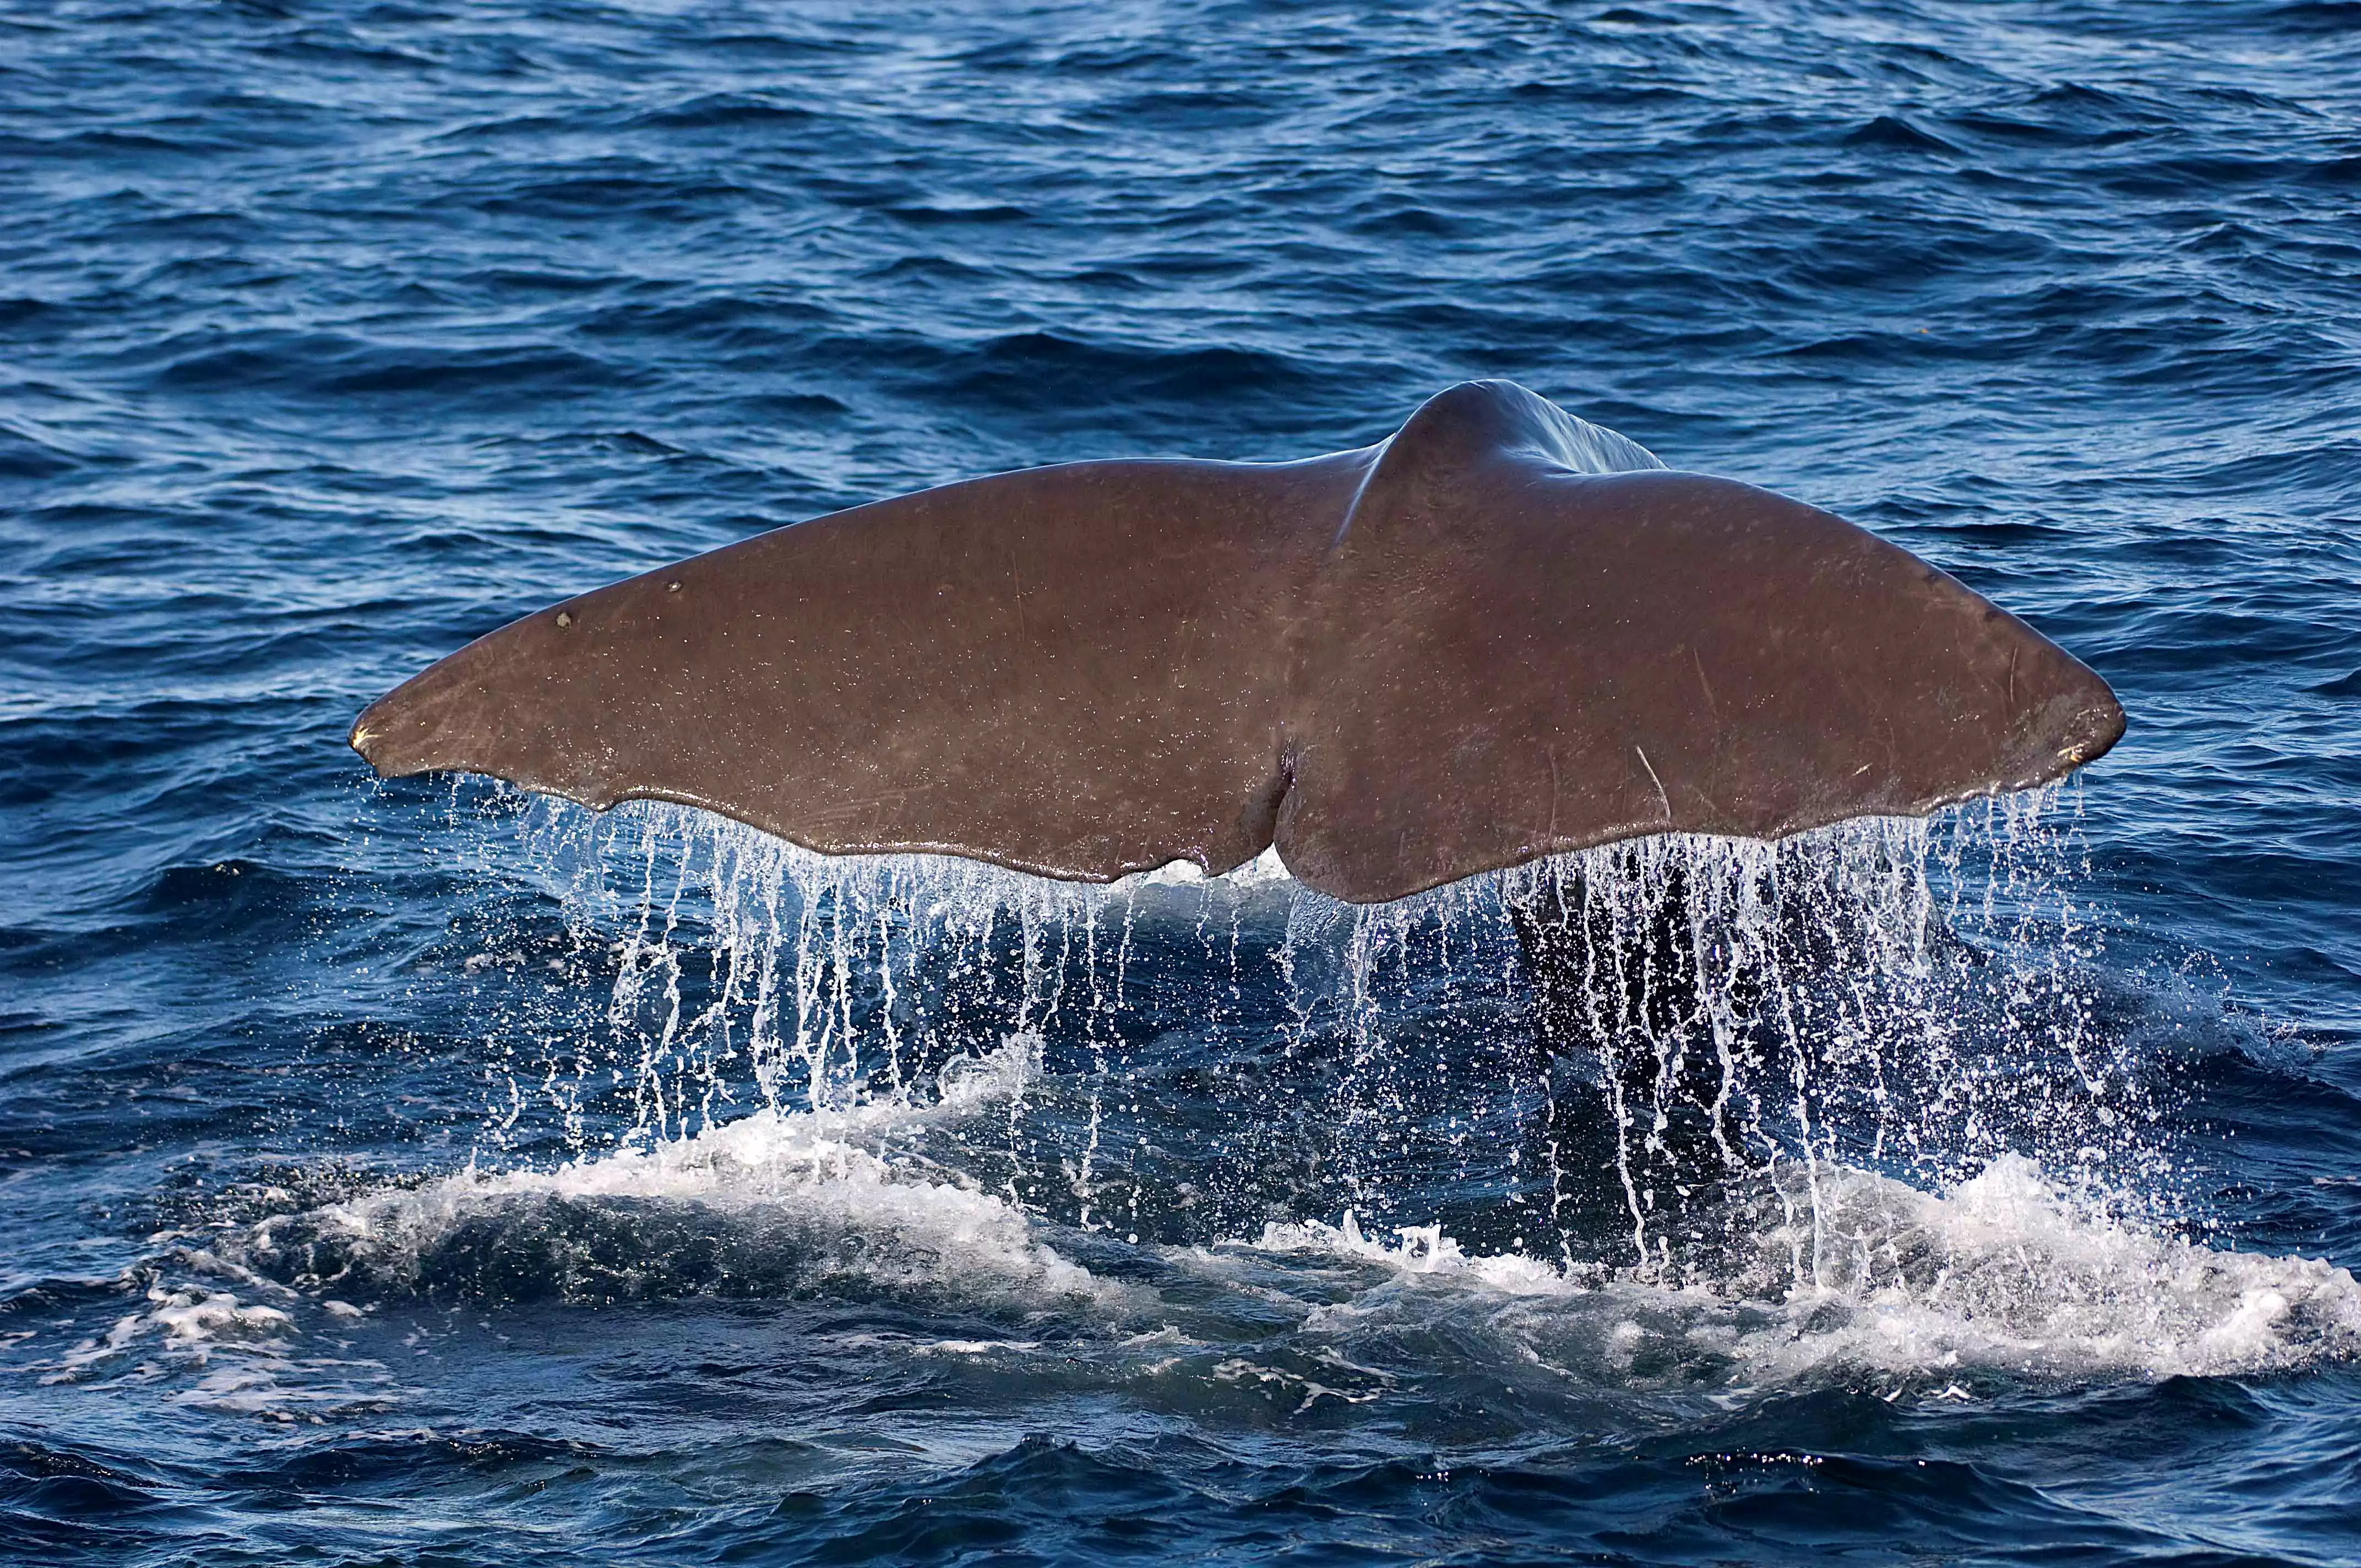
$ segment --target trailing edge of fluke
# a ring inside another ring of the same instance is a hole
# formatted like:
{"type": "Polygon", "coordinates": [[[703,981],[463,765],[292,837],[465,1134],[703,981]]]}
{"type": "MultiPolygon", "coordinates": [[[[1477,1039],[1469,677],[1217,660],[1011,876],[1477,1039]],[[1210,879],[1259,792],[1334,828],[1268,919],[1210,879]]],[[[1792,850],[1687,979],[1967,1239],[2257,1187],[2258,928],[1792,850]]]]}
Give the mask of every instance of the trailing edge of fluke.
{"type": "Polygon", "coordinates": [[[823,852],[942,851],[1062,879],[1104,881],[1184,858],[1220,873],[1273,845],[1298,879],[1341,900],[1372,904],[1555,852],[1669,830],[1773,839],[1855,816],[1907,814],[2052,781],[2110,749],[2125,722],[2107,684],[2058,646],[1933,566],[1821,510],[1731,480],[1667,470],[1643,449],[1510,382],[1484,380],[1444,390],[1376,445],[1290,464],[1145,460],[1086,462],[977,478],[781,528],[558,604],[477,640],[369,706],[349,740],[382,775],[473,771],[599,808],[637,797],[705,807],[823,852]]]}

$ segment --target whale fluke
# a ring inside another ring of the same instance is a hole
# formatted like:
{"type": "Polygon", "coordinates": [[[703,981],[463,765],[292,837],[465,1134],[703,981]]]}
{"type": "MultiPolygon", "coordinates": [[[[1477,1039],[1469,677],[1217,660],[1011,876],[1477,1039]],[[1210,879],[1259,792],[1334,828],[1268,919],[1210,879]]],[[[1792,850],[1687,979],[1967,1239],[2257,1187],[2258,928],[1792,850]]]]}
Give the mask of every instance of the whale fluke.
{"type": "Polygon", "coordinates": [[[1825,511],[1736,481],[1667,470],[1642,449],[1509,382],[1479,381],[1444,390],[1377,445],[1287,465],[1150,460],[1076,463],[958,483],[776,530],[566,601],[477,640],[368,707],[350,741],[383,775],[474,771],[600,808],[634,797],[698,805],[823,852],[938,851],[1070,880],[1104,881],[1184,858],[1219,873],[1272,846],[1301,881],[1344,901],[1375,903],[1558,851],[1669,830],[1773,839],[1859,815],[1906,814],[2054,780],[2112,747],[2125,720],[2106,683],[2055,644],[1938,569],[1825,511]]]}

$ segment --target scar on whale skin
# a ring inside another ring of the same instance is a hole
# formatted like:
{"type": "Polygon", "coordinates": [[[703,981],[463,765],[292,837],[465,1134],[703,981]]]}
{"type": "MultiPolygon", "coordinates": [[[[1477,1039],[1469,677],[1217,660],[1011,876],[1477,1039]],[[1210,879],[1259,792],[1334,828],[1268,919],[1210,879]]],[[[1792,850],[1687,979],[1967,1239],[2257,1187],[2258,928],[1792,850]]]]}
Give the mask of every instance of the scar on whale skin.
{"type": "Polygon", "coordinates": [[[1185,858],[1218,874],[1272,847],[1303,883],[1349,903],[1376,903],[1558,852],[1674,830],[1773,839],[1856,816],[1924,814],[1950,801],[2040,785],[2103,755],[2123,733],[2124,715],[2105,682],[2062,649],[1939,570],[1824,510],[1733,480],[1669,470],[1640,446],[1510,382],[1475,381],[1443,391],[1377,444],[1289,464],[1145,459],[1084,462],[972,479],[787,526],[576,598],[478,639],[369,706],[349,739],[382,775],[473,771],[596,807],[644,797],[702,806],[823,852],[943,851],[1066,880],[1104,881],[1185,858]]]}

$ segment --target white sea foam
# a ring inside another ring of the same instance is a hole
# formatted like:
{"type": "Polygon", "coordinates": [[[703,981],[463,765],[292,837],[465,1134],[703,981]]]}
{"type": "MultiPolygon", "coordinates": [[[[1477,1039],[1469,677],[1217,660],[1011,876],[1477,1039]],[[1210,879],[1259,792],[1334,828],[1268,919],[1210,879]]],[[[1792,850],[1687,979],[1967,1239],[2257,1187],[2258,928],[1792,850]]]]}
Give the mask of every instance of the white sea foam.
{"type": "MultiPolygon", "coordinates": [[[[766,1272],[784,1279],[858,1277],[874,1285],[952,1287],[968,1293],[1087,1300],[1113,1298],[1117,1290],[1038,1241],[1024,1211],[963,1176],[882,1150],[881,1133],[944,1113],[966,1112],[1022,1091],[1038,1070],[1038,1039],[1018,1035],[983,1058],[959,1058],[943,1070],[941,1097],[931,1106],[867,1102],[844,1111],[760,1111],[697,1134],[567,1162],[553,1169],[491,1172],[471,1168],[414,1189],[389,1189],[258,1226],[248,1251],[261,1260],[301,1247],[327,1253],[371,1277],[416,1285],[444,1246],[471,1225],[500,1230],[511,1252],[566,1261],[581,1250],[557,1233],[584,1213],[631,1223],[653,1212],[686,1221],[703,1244],[692,1250],[739,1254],[720,1272],[766,1272]]],[[[625,1265],[644,1267],[651,1292],[703,1288],[692,1275],[664,1277],[667,1259],[652,1255],[625,1265]]]]}
{"type": "Polygon", "coordinates": [[[1470,1255],[1438,1225],[1396,1227],[1391,1244],[1364,1232],[1354,1211],[1347,1210],[1335,1226],[1318,1222],[1268,1223],[1255,1246],[1268,1253],[1321,1254],[1380,1264],[1407,1276],[1465,1278],[1485,1288],[1512,1293],[1558,1293],[1580,1282],[1564,1267],[1520,1254],[1470,1255]]]}
{"type": "Polygon", "coordinates": [[[50,1381],[74,1381],[90,1368],[101,1366],[157,1338],[203,1364],[218,1343],[284,1341],[294,1330],[291,1314],[277,1308],[242,1302],[234,1293],[200,1288],[173,1288],[159,1285],[148,1288],[146,1309],[120,1316],[104,1334],[83,1341],[63,1357],[50,1375],[50,1381]]]}
{"type": "Polygon", "coordinates": [[[1406,1312],[1422,1289],[1430,1310],[1453,1310],[1452,1297],[1494,1298],[1496,1325],[1528,1338],[1541,1353],[1581,1359],[1590,1351],[1629,1368],[1653,1348],[1693,1370],[1710,1365],[1716,1380],[1741,1387],[1788,1384],[1827,1375],[2213,1376],[2272,1371],[2361,1354],[2361,1288],[2349,1271],[2318,1260],[2216,1249],[2106,1216],[2064,1193],[2022,1157],[2005,1156],[1949,1191],[1933,1195],[1867,1171],[1835,1167],[1819,1173],[1817,1213],[1752,1228],[1747,1212],[1730,1216],[1750,1240],[1727,1274],[1676,1282],[1543,1262],[1520,1255],[1472,1255],[1437,1227],[1405,1227],[1384,1240],[1356,1223],[1271,1224],[1254,1246],[1264,1253],[1311,1254],[1385,1268],[1389,1283],[1312,1311],[1305,1327],[1345,1332],[1406,1312]]]}
{"type": "Polygon", "coordinates": [[[1839,1171],[1822,1181],[1817,1216],[1766,1232],[1755,1281],[1781,1278],[1814,1241],[1800,1230],[1817,1223],[1817,1277],[1787,1292],[1788,1317],[1806,1324],[1825,1306],[1838,1309],[1817,1331],[1758,1337],[1744,1346],[1748,1360],[1767,1375],[1784,1377],[1832,1361],[1895,1371],[1977,1366],[2056,1374],[2219,1375],[2279,1369],[2361,1354],[2361,1289],[2349,1271],[2315,1259],[2216,1249],[2094,1212],[2050,1183],[2026,1157],[2006,1155],[1944,1194],[1931,1195],[1863,1171],[1839,1171]]]}
{"type": "MultiPolygon", "coordinates": [[[[169,1403],[288,1421],[319,1422],[335,1415],[381,1408],[394,1401],[384,1367],[374,1360],[336,1355],[337,1344],[307,1345],[295,1311],[243,1299],[236,1293],[199,1283],[159,1283],[147,1288],[143,1308],[119,1316],[104,1332],[83,1339],[43,1369],[42,1381],[49,1386],[149,1387],[169,1403]]],[[[204,1250],[177,1254],[177,1260],[203,1271],[239,1275],[241,1271],[204,1250]]],[[[297,1293],[263,1283],[297,1308],[297,1293]]]]}

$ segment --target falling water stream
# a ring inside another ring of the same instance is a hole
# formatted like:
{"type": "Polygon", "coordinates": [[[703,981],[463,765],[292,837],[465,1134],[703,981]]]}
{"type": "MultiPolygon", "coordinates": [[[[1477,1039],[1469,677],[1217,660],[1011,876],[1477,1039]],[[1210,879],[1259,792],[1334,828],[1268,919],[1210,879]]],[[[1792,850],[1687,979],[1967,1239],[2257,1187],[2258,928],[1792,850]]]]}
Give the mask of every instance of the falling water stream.
{"type": "Polygon", "coordinates": [[[313,1295],[602,1301],[870,1290],[1089,1301],[1120,1340],[1174,1327],[1157,1274],[1213,1260],[1321,1255],[1625,1313],[1679,1384],[1741,1387],[1832,1364],[1947,1379],[1965,1360],[2059,1369],[2286,1365],[2361,1343],[2361,1291],[2324,1265],[2209,1251],[2196,1240],[2169,1121],[2172,1068],[2135,1024],[2161,1004],[2152,986],[2102,963],[2103,924],[2087,905],[2071,790],[1979,802],[1925,819],[1863,819],[1773,844],[1676,835],[1599,847],[1373,907],[1338,904],[1293,882],[1273,856],[1210,879],[1185,863],[1103,886],[1062,883],[939,856],[827,858],[691,808],[642,804],[607,814],[463,785],[447,830],[482,876],[526,889],[564,913],[557,928],[494,934],[467,967],[540,966],[554,977],[538,1003],[487,1019],[485,1111],[462,1172],[272,1214],[214,1250],[244,1270],[313,1295]],[[1567,932],[1553,1001],[1521,947],[1517,911],[1567,932]]]}

